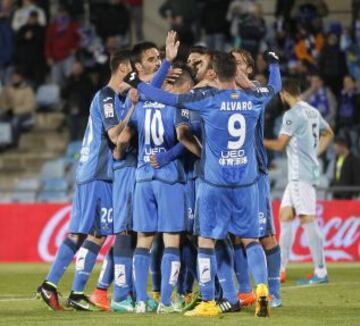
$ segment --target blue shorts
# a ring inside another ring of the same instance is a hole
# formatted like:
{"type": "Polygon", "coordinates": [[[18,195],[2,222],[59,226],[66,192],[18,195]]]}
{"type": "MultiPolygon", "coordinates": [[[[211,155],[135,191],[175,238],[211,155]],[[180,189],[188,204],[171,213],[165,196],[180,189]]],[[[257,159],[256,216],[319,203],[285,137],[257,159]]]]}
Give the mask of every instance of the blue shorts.
{"type": "Polygon", "coordinates": [[[197,212],[199,216],[200,235],[203,237],[222,240],[230,233],[243,238],[259,238],[259,217],[258,219],[259,208],[258,187],[256,183],[250,186],[233,188],[217,187],[201,181],[197,198],[197,212]]]}
{"type": "Polygon", "coordinates": [[[271,202],[270,197],[270,183],[269,176],[265,174],[261,174],[258,181],[259,197],[259,233],[260,231],[259,237],[264,237],[276,234],[275,233],[274,222],[273,218],[271,202]]]}
{"type": "Polygon", "coordinates": [[[73,202],[72,211],[68,232],[71,233],[105,235],[113,234],[113,219],[112,196],[112,182],[109,182],[100,180],[96,180],[84,184],[76,185],[76,188],[73,202]]]}
{"type": "Polygon", "coordinates": [[[119,233],[125,231],[132,230],[133,220],[133,205],[135,186],[135,175],[136,167],[124,167],[114,171],[113,190],[114,228],[114,234],[119,233]]]}
{"type": "Polygon", "coordinates": [[[185,200],[184,185],[179,183],[171,184],[164,183],[157,180],[137,183],[135,188],[134,207],[133,230],[137,232],[181,232],[185,230],[185,200]]]}

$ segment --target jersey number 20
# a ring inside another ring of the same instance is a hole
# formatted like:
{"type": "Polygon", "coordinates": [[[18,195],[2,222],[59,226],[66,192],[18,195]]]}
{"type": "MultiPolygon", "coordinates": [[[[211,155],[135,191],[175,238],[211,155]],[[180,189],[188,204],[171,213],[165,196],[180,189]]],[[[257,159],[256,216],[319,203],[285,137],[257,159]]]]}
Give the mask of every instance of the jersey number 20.
{"type": "Polygon", "coordinates": [[[237,137],[237,140],[232,141],[228,140],[228,149],[233,150],[237,150],[241,148],[244,144],[246,136],[246,121],[243,115],[238,113],[231,115],[228,121],[228,133],[233,137],[237,137]]]}
{"type": "Polygon", "coordinates": [[[152,139],[152,143],[156,146],[159,146],[163,144],[164,140],[164,128],[161,116],[161,112],[157,109],[154,113],[151,109],[147,109],[145,113],[145,123],[144,127],[145,135],[145,144],[147,145],[151,145],[151,141],[152,139]]]}

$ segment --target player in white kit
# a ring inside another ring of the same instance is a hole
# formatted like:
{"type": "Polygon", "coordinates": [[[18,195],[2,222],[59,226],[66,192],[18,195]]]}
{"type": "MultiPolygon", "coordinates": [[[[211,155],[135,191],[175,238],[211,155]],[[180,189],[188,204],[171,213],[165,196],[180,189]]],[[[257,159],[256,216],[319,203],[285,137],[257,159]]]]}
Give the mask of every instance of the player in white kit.
{"type": "Polygon", "coordinates": [[[286,150],[288,162],[288,183],[283,196],[280,209],[281,233],[280,238],[282,279],[285,280],[285,271],[290,254],[293,241],[292,222],[296,215],[300,217],[301,224],[308,239],[309,247],[315,267],[314,274],[298,281],[299,285],[315,284],[328,282],[327,270],[326,268],[322,234],[316,221],[316,194],[315,187],[318,183],[320,175],[320,169],[318,157],[326,150],[333,137],[333,132],[326,121],[322,117],[318,110],[301,100],[299,82],[293,79],[289,79],[283,83],[283,88],[280,94],[282,101],[288,104],[291,108],[284,114],[281,130],[277,139],[264,141],[265,147],[270,150],[281,151],[286,150]]]}

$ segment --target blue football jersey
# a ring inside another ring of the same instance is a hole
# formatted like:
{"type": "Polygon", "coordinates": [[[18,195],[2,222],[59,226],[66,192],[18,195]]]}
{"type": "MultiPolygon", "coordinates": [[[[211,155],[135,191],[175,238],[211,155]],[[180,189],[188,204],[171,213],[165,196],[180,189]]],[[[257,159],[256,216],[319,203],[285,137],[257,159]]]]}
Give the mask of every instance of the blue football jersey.
{"type": "Polygon", "coordinates": [[[205,181],[211,184],[219,186],[243,186],[252,184],[257,180],[258,174],[258,169],[256,153],[256,145],[255,132],[260,115],[263,110],[263,104],[273,95],[273,91],[267,87],[259,88],[254,91],[232,90],[212,90],[208,92],[195,92],[178,96],[177,102],[191,110],[198,112],[204,123],[204,132],[202,136],[204,145],[203,152],[203,177],[205,181]]]}
{"type": "Polygon", "coordinates": [[[112,151],[114,146],[108,138],[107,131],[118,124],[118,119],[115,112],[115,108],[119,100],[117,94],[110,87],[106,86],[96,93],[92,101],[90,108],[90,113],[81,148],[79,162],[76,175],[76,182],[80,184],[95,180],[104,180],[111,181],[113,177],[112,164],[113,166],[112,151]]]}
{"type": "MultiPolygon", "coordinates": [[[[113,160],[113,169],[116,170],[125,167],[136,167],[137,163],[137,143],[136,139],[132,139],[130,146],[126,149],[124,154],[121,160],[113,160]]],[[[124,120],[127,114],[130,109],[132,104],[128,97],[120,97],[119,97],[115,104],[115,112],[118,119],[118,123],[124,120]]]]}
{"type": "Polygon", "coordinates": [[[189,123],[189,118],[187,110],[178,110],[174,107],[151,101],[144,101],[137,104],[134,112],[129,122],[129,126],[137,131],[138,143],[138,162],[136,174],[136,181],[138,182],[154,180],[158,180],[167,183],[173,184],[178,182],[185,183],[185,174],[183,165],[181,160],[177,159],[158,169],[151,167],[150,162],[150,156],[161,152],[165,152],[172,148],[177,143],[176,126],[185,123],[189,123]]]}

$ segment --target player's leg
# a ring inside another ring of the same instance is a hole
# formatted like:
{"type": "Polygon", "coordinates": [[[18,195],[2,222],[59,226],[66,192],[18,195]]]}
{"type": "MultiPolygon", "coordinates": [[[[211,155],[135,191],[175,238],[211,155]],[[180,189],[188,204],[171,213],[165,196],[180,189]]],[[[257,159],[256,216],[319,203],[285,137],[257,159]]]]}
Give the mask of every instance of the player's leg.
{"type": "Polygon", "coordinates": [[[199,187],[199,192],[202,196],[198,196],[197,201],[198,206],[197,209],[199,216],[199,229],[200,235],[198,241],[198,254],[197,258],[199,287],[202,299],[201,303],[192,310],[185,313],[185,316],[193,317],[202,316],[217,316],[221,313],[221,309],[216,305],[215,298],[215,277],[217,273],[217,266],[215,250],[215,239],[224,239],[228,232],[228,227],[231,216],[232,206],[230,189],[218,188],[202,182],[199,187]]]}
{"type": "Polygon", "coordinates": [[[80,247],[85,237],[83,235],[75,234],[68,234],[58,250],[56,257],[52,265],[48,274],[42,284],[38,287],[37,292],[48,306],[53,310],[63,310],[63,309],[59,302],[58,296],[57,285],[59,281],[72,261],[76,253],[80,247]]]}
{"type": "Polygon", "coordinates": [[[162,234],[158,233],[155,237],[152,245],[151,252],[151,261],[150,270],[152,281],[152,295],[153,299],[159,302],[160,298],[161,282],[161,260],[163,255],[164,247],[163,238],[162,234]]]}
{"type": "Polygon", "coordinates": [[[289,260],[294,239],[294,235],[292,227],[293,221],[295,217],[295,212],[293,198],[291,188],[293,187],[293,183],[291,181],[287,186],[284,193],[281,203],[279,215],[280,217],[280,223],[281,229],[279,243],[280,243],[281,261],[281,283],[285,282],[286,278],[286,268],[289,260]]]}
{"type": "Polygon", "coordinates": [[[114,215],[114,231],[116,238],[114,245],[114,289],[111,307],[113,311],[122,312],[134,311],[134,305],[131,293],[133,288],[132,275],[132,268],[133,254],[136,244],[136,234],[132,232],[133,216],[133,204],[135,185],[135,167],[123,167],[123,168],[115,170],[114,175],[113,197],[114,215]]]}
{"type": "Polygon", "coordinates": [[[154,187],[156,195],[156,200],[158,208],[158,232],[163,232],[164,250],[161,262],[161,289],[159,306],[157,312],[161,313],[177,312],[181,311],[171,302],[171,293],[178,280],[181,265],[180,260],[180,252],[179,248],[180,242],[180,235],[185,229],[185,200],[184,185],[179,183],[171,185],[155,180],[154,187]]]}
{"type": "Polygon", "coordinates": [[[53,310],[63,310],[58,299],[57,285],[59,281],[72,261],[76,253],[81,246],[86,236],[81,234],[81,223],[83,214],[82,209],[82,205],[84,201],[83,194],[83,186],[77,186],[75,192],[69,228],[74,233],[69,233],[59,248],[58,252],[49,272],[41,286],[37,290],[46,304],[53,310]]]}
{"type": "Polygon", "coordinates": [[[251,285],[250,276],[247,259],[246,251],[242,242],[241,238],[237,237],[233,237],[234,251],[234,267],[236,278],[238,282],[239,288],[238,297],[241,306],[250,306],[256,302],[256,297],[252,289],[251,285]]]}
{"type": "Polygon", "coordinates": [[[145,182],[136,184],[134,199],[133,229],[137,234],[137,242],[133,257],[133,268],[134,284],[136,296],[135,313],[145,313],[149,311],[154,311],[157,309],[157,305],[155,301],[149,298],[147,291],[147,281],[151,262],[150,251],[155,233],[157,232],[158,226],[158,216],[155,198],[153,188],[153,182],[145,182]]]}
{"type": "Polygon", "coordinates": [[[314,267],[314,276],[298,281],[298,284],[303,285],[324,283],[328,282],[327,270],[325,260],[323,237],[316,219],[316,195],[315,188],[310,184],[299,181],[292,188],[292,195],[294,199],[296,212],[300,217],[301,224],[307,237],[310,251],[313,259],[314,267]]]}
{"type": "Polygon", "coordinates": [[[107,236],[113,233],[112,183],[97,180],[86,184],[86,192],[84,201],[85,205],[81,227],[84,233],[89,234],[79,250],[76,260],[75,273],[71,292],[67,301],[68,305],[75,309],[82,310],[97,310],[98,308],[92,304],[88,297],[84,294],[84,290],[91,273],[95,265],[98,254],[107,236]]]}
{"type": "Polygon", "coordinates": [[[233,279],[234,265],[234,249],[231,242],[230,238],[228,238],[223,241],[217,241],[215,248],[217,267],[217,275],[222,291],[222,297],[218,299],[217,303],[223,312],[233,312],[240,311],[240,305],[234,285],[233,279]]]}
{"type": "Polygon", "coordinates": [[[280,287],[280,274],[281,260],[280,247],[277,242],[275,237],[271,235],[264,237],[260,240],[265,252],[267,264],[268,280],[269,289],[272,299],[270,305],[274,308],[281,306],[280,287]]]}
{"type": "Polygon", "coordinates": [[[108,289],[114,279],[114,266],[113,247],[111,247],[104,259],[101,270],[96,287],[96,288],[90,297],[90,301],[97,306],[105,310],[110,310],[110,305],[108,295],[108,289]]]}

